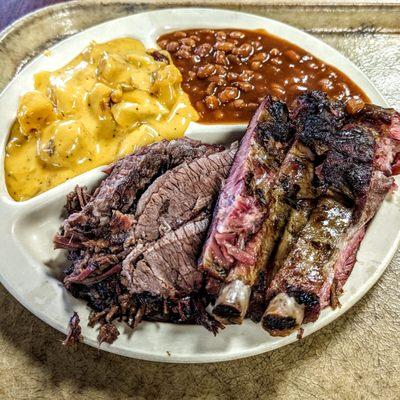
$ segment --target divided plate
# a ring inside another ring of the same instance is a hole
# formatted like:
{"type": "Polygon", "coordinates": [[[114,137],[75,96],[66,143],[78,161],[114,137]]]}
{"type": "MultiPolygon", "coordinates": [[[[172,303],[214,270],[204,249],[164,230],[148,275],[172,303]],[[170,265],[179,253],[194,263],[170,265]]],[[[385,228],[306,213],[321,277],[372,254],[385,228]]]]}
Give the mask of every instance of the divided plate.
{"type": "MultiPolygon", "coordinates": [[[[8,195],[5,184],[3,167],[0,171],[0,235],[2,242],[0,253],[0,280],[15,298],[39,318],[65,334],[70,316],[74,310],[80,314],[84,343],[97,347],[97,330],[86,327],[89,311],[84,302],[74,299],[63,287],[60,280],[64,257],[62,251],[53,251],[52,238],[61,223],[60,215],[67,194],[78,184],[91,187],[104,175],[99,168],[72,179],[28,201],[16,202],[8,195]]],[[[237,12],[212,9],[194,9],[168,9],[129,16],[104,23],[77,34],[52,47],[49,55],[41,55],[28,64],[11,82],[0,96],[0,132],[1,165],[4,161],[5,147],[10,126],[15,118],[20,95],[33,88],[33,74],[39,71],[57,69],[75,56],[92,40],[103,42],[114,38],[130,36],[142,41],[147,48],[156,47],[156,38],[164,32],[189,28],[262,28],[303,48],[324,61],[340,69],[362,88],[374,104],[387,106],[385,100],[361,71],[347,59],[325,43],[295,28],[273,20],[237,12]]],[[[296,334],[283,338],[274,338],[249,320],[242,325],[228,327],[215,337],[202,327],[150,322],[143,322],[134,332],[123,325],[119,325],[121,334],[113,345],[102,344],[101,349],[126,356],[154,361],[175,362],[211,362],[235,359],[257,354],[277,348],[297,340],[296,334]]],[[[316,323],[305,325],[305,337],[337,318],[352,306],[367,292],[383,273],[397,248],[400,237],[400,195],[397,191],[386,199],[370,226],[358,253],[356,266],[346,285],[344,294],[341,298],[342,307],[335,310],[325,309],[316,323]]],[[[205,125],[191,123],[186,135],[209,143],[227,143],[237,138],[246,128],[242,125],[205,125]]]]}

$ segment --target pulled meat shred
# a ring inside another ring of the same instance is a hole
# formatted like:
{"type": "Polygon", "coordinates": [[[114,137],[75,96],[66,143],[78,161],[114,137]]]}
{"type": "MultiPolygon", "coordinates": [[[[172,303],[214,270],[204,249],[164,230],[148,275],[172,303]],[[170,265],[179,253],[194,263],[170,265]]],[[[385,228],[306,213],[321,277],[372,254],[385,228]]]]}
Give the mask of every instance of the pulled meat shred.
{"type": "Polygon", "coordinates": [[[69,328],[65,340],[61,343],[65,346],[69,347],[78,344],[81,340],[82,336],[81,335],[80,319],[77,313],[78,312],[74,312],[69,322],[69,328]]]}

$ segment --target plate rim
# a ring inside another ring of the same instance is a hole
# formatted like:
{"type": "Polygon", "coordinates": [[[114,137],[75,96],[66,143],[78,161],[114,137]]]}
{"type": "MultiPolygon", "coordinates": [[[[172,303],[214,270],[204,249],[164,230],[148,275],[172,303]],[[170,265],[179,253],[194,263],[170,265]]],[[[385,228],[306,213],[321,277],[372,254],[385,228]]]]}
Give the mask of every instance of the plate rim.
{"type": "MultiPolygon", "coordinates": [[[[361,70],[352,62],[328,44],[304,31],[290,25],[263,16],[231,10],[220,9],[216,8],[203,8],[195,7],[185,8],[177,7],[175,8],[162,8],[158,10],[140,12],[109,20],[92,26],[68,37],[63,39],[54,45],[50,47],[51,49],[71,38],[91,29],[123,19],[144,14],[149,14],[170,11],[188,12],[189,11],[213,12],[217,11],[225,13],[238,14],[253,18],[259,18],[265,22],[271,21],[299,32],[303,35],[305,35],[313,41],[317,41],[336,55],[340,55],[355,71],[360,72],[362,76],[376,92],[381,98],[383,103],[387,106],[387,102],[375,86],[361,70]]],[[[184,363],[196,363],[219,362],[248,357],[270,351],[283,346],[297,341],[296,337],[288,337],[291,339],[282,344],[278,342],[268,349],[262,348],[251,349],[243,351],[239,354],[229,353],[224,356],[213,357],[209,354],[205,354],[203,358],[198,354],[194,354],[190,357],[181,357],[174,355],[153,356],[136,354],[128,354],[117,346],[102,345],[101,349],[110,352],[128,357],[133,357],[138,359],[154,361],[184,363]]],[[[371,288],[385,271],[396,251],[400,240],[400,233],[392,241],[391,249],[386,255],[381,263],[382,267],[370,276],[364,289],[356,292],[351,301],[345,303],[342,307],[339,312],[332,312],[322,325],[307,331],[307,336],[324,327],[339,317],[356,304],[371,288]]],[[[3,277],[2,271],[0,269],[0,281],[10,293],[15,298],[26,308],[36,316],[49,325],[61,332],[66,333],[66,327],[60,329],[59,325],[46,315],[33,308],[30,303],[13,288],[3,277]]],[[[32,12],[16,21],[0,33],[0,41],[16,26],[22,23],[24,19],[29,19],[30,16],[41,12],[45,13],[46,9],[61,7],[67,3],[59,3],[32,12]]],[[[20,73],[38,57],[34,57],[22,70],[17,73],[0,94],[1,98],[20,73]]],[[[95,347],[97,347],[97,343],[93,343],[89,338],[84,338],[83,342],[95,347]]],[[[314,323],[311,327],[315,327],[314,323]]]]}

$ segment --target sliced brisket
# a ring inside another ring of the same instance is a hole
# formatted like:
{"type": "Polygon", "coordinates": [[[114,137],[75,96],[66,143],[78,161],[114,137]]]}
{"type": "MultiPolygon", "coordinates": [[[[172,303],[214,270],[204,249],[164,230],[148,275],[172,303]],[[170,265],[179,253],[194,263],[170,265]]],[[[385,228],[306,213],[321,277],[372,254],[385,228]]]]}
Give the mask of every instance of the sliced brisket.
{"type": "Polygon", "coordinates": [[[135,213],[136,203],[140,196],[155,179],[170,169],[186,161],[191,161],[198,157],[223,150],[221,146],[203,144],[199,142],[184,138],[169,142],[165,140],[142,148],[136,152],[118,161],[108,169],[109,176],[102,181],[87,204],[83,204],[81,211],[71,214],[64,222],[61,236],[56,239],[56,245],[63,247],[84,247],[84,241],[102,239],[102,246],[106,247],[111,244],[107,228],[114,210],[124,213],[135,213]]]}
{"type": "Polygon", "coordinates": [[[155,180],[141,197],[138,203],[135,218],[137,222],[134,227],[134,231],[129,243],[154,241],[158,239],[166,233],[175,230],[185,223],[194,219],[200,214],[205,212],[210,214],[216,197],[226,176],[227,176],[237,149],[236,145],[230,149],[198,158],[189,163],[185,163],[167,172],[155,180]]]}
{"type": "Polygon", "coordinates": [[[200,290],[202,283],[202,273],[197,269],[196,260],[208,227],[209,219],[205,214],[202,219],[187,223],[175,231],[171,231],[155,242],[147,246],[136,246],[124,261],[122,275],[125,279],[123,282],[131,294],[139,294],[147,292],[153,296],[160,296],[166,299],[174,300],[200,290]]]}
{"type": "Polygon", "coordinates": [[[189,139],[181,139],[170,142],[165,141],[151,145],[119,161],[108,170],[109,174],[91,196],[84,188],[77,187],[74,193],[68,196],[66,209],[68,217],[54,240],[55,245],[69,250],[68,258],[71,263],[65,271],[64,285],[76,297],[85,299],[94,311],[90,324],[98,323],[102,325],[98,341],[112,342],[119,334],[111,321],[117,317],[125,321],[133,328],[144,318],[168,321],[198,323],[215,332],[220,326],[206,311],[207,295],[199,292],[204,289],[202,273],[198,271],[196,263],[208,225],[213,205],[219,190],[228,173],[236,151],[235,145],[226,150],[221,146],[205,145],[189,139]],[[124,264],[123,279],[120,274],[124,264]]]}
{"type": "Polygon", "coordinates": [[[155,180],[143,195],[137,206],[137,224],[134,230],[134,235],[128,241],[135,244],[132,251],[123,262],[123,281],[131,294],[140,297],[147,295],[167,301],[179,301],[189,295],[198,294],[203,288],[203,276],[196,263],[209,223],[213,204],[224,180],[227,176],[238,146],[234,146],[224,151],[198,158],[189,163],[184,163],[155,180]]]}

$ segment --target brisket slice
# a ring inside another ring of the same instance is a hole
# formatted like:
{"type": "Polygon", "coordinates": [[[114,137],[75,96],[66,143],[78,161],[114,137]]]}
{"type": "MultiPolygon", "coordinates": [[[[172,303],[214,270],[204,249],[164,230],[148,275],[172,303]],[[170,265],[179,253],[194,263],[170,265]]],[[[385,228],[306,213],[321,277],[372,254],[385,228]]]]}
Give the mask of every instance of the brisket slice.
{"type": "Polygon", "coordinates": [[[157,240],[165,234],[178,228],[187,222],[192,220],[202,213],[210,214],[216,197],[224,180],[227,176],[237,149],[237,145],[233,145],[230,149],[195,159],[189,163],[185,163],[167,172],[155,180],[141,197],[138,203],[135,216],[136,222],[131,236],[125,245],[137,242],[147,242],[157,240]]]}
{"type": "MultiPolygon", "coordinates": [[[[121,275],[121,282],[128,291],[130,299],[142,314],[140,318],[178,323],[193,323],[201,325],[216,334],[223,326],[212,317],[206,310],[209,299],[203,288],[203,275],[199,270],[196,262],[209,225],[210,214],[206,212],[198,215],[196,219],[186,223],[176,230],[167,233],[157,241],[136,246],[126,258],[123,263],[123,269],[121,275]]],[[[130,326],[135,327],[140,321],[136,316],[130,326]]]]}
{"type": "Polygon", "coordinates": [[[208,226],[211,214],[212,206],[223,182],[229,171],[237,148],[234,144],[230,149],[217,153],[199,158],[189,163],[184,163],[165,174],[154,182],[143,195],[138,204],[137,211],[137,225],[135,226],[133,240],[128,238],[129,244],[134,243],[133,249],[123,262],[123,282],[132,296],[150,296],[168,301],[176,302],[183,298],[200,292],[203,288],[203,276],[196,263],[208,226]]]}
{"type": "Polygon", "coordinates": [[[253,117],[241,142],[233,163],[230,173],[220,194],[206,242],[199,262],[200,268],[215,278],[223,280],[237,261],[255,265],[257,257],[256,249],[250,244],[254,237],[261,228],[267,212],[268,194],[270,186],[292,140],[292,132],[287,109],[284,104],[267,97],[260,105],[253,117]]]}
{"type": "Polygon", "coordinates": [[[71,214],[64,222],[62,228],[62,234],[57,236],[55,242],[57,247],[72,248],[84,247],[84,241],[101,239],[98,246],[107,247],[111,244],[107,229],[114,210],[124,213],[135,213],[136,203],[140,196],[153,181],[168,170],[186,161],[191,161],[195,158],[223,150],[221,146],[210,145],[184,138],[169,142],[165,140],[142,148],[136,152],[118,161],[108,169],[109,176],[103,180],[90,199],[79,212],[71,214]]]}
{"type": "Polygon", "coordinates": [[[202,273],[197,269],[196,259],[207,230],[209,221],[206,214],[201,220],[188,222],[178,229],[167,234],[157,241],[147,246],[136,246],[124,261],[122,274],[123,282],[131,294],[149,293],[154,296],[160,296],[166,299],[176,300],[201,289],[202,281],[202,273]]]}

